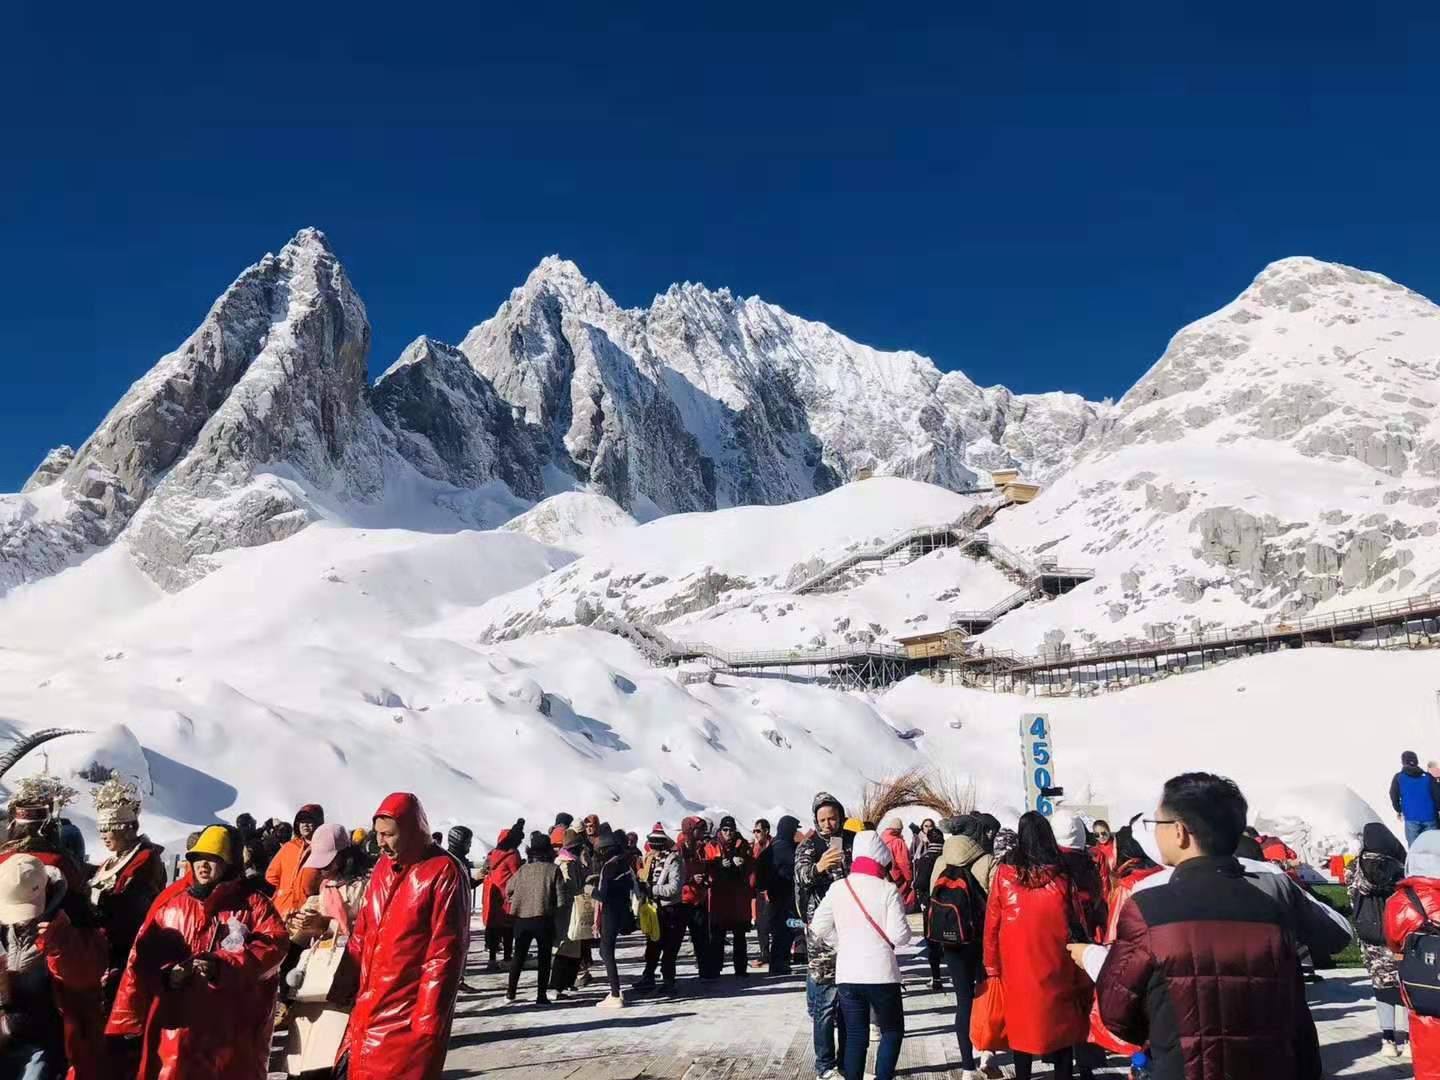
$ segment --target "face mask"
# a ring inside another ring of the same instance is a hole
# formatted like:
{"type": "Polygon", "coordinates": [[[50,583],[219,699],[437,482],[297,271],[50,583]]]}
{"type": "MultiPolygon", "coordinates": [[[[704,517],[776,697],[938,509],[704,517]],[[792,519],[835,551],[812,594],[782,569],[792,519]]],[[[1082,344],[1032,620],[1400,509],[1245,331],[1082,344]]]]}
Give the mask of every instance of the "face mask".
{"type": "Polygon", "coordinates": [[[1152,827],[1142,820],[1136,822],[1132,827],[1133,835],[1148,857],[1158,865],[1164,865],[1164,861],[1152,827]]]}

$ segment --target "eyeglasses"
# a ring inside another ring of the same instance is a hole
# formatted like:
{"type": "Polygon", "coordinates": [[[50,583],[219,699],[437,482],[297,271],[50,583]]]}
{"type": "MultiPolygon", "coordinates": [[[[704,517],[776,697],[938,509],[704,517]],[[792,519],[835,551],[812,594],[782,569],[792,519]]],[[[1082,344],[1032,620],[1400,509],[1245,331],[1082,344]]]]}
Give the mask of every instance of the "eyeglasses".
{"type": "Polygon", "coordinates": [[[1150,826],[1176,824],[1180,823],[1179,819],[1142,819],[1143,823],[1150,826]]]}

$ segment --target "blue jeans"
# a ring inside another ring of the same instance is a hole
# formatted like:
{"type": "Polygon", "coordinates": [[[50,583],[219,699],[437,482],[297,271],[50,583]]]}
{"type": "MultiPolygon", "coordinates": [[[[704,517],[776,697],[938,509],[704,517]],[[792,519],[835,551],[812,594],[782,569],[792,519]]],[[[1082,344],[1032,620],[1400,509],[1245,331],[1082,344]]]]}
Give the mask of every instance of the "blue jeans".
{"type": "Polygon", "coordinates": [[[875,1080],[893,1080],[904,1036],[904,1015],[900,984],[891,983],[867,984],[849,983],[839,985],[839,1002],[845,1028],[843,1074],[847,1080],[864,1080],[869,1039],[869,1021],[872,1016],[881,1033],[876,1058],[875,1080]]]}
{"type": "Polygon", "coordinates": [[[815,982],[812,976],[807,975],[806,989],[807,995],[807,1011],[812,1020],[815,1058],[815,1071],[817,1075],[827,1070],[836,1068],[837,1052],[836,1040],[839,1017],[837,987],[833,984],[820,984],[815,982]]]}
{"type": "Polygon", "coordinates": [[[64,1055],[45,1046],[29,1043],[13,1042],[0,1050],[0,1075],[9,1080],[59,1080],[65,1074],[64,1055]]]}
{"type": "Polygon", "coordinates": [[[1406,820],[1404,824],[1407,847],[1412,845],[1418,836],[1427,831],[1440,828],[1435,821],[1414,821],[1406,820]]]}

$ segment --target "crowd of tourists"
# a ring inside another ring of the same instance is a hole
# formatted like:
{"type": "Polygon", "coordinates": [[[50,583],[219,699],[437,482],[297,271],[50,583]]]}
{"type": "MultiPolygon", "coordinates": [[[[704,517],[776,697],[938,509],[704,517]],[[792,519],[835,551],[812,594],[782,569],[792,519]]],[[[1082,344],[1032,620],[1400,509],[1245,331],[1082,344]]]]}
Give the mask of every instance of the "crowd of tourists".
{"type": "MultiPolygon", "coordinates": [[[[714,979],[804,978],[817,1078],[893,1078],[906,1029],[899,951],[918,941],[933,989],[951,991],[961,1080],[1000,1076],[1003,1061],[1023,1080],[1045,1061],[1058,1077],[1088,1076],[1117,1063],[1135,1077],[1237,1080],[1320,1077],[1319,1043],[1303,990],[1308,965],[1351,942],[1351,923],[1305,886],[1295,851],[1247,826],[1248,803],[1234,782],[1209,773],[1186,773],[1163,784],[1154,813],[1117,828],[1066,812],[1022,814],[1014,831],[984,811],[915,823],[856,820],[833,794],[817,793],[806,819],[756,820],[746,836],[734,818],[684,817],[673,836],[658,822],[643,836],[562,811],[545,830],[516,819],[476,861],[469,828],[433,834],[416,795],[392,793],[358,829],[329,822],[318,803],[261,826],[249,815],[193,833],[169,874],[161,850],[140,831],[141,796],[115,778],[96,788],[96,819],[107,854],[96,864],[59,810],[74,792],[45,775],[23,780],[10,803],[0,873],[0,1076],[34,1080],[259,1080],[276,1064],[291,1076],[353,1080],[434,1080],[443,1069],[457,997],[462,991],[473,915],[483,928],[485,969],[504,974],[505,1002],[517,1002],[534,951],[533,1003],[542,1007],[602,980],[601,1009],[620,1009],[636,997],[677,993],[677,962],[688,941],[701,994],[714,979]],[[624,987],[616,953],[628,934],[643,947],[643,972],[624,987]]],[[[1413,1054],[1417,1077],[1440,1078],[1440,1008],[1408,965],[1440,952],[1440,829],[1414,830],[1409,850],[1381,822],[1371,823],[1345,876],[1387,1055],[1413,1054]]]]}

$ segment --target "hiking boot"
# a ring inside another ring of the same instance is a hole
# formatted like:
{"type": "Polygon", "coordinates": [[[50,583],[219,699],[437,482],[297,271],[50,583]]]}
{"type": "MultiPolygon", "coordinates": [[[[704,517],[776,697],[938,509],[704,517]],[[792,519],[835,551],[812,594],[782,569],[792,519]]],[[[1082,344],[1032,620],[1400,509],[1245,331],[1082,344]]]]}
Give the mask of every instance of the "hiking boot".
{"type": "Polygon", "coordinates": [[[535,1004],[538,1006],[550,1006],[551,1000],[547,997],[543,995],[537,997],[535,1004]]]}
{"type": "Polygon", "coordinates": [[[1393,1059],[1398,1059],[1402,1057],[1401,1052],[1395,1041],[1384,1039],[1382,1041],[1381,1056],[1393,1059]]]}
{"type": "Polygon", "coordinates": [[[943,981],[941,977],[936,976],[931,979],[930,986],[931,991],[939,991],[943,990],[943,981]]]}
{"type": "Polygon", "coordinates": [[[654,991],[656,988],[656,979],[652,976],[647,977],[643,977],[632,985],[632,992],[643,993],[654,991]]]}
{"type": "Polygon", "coordinates": [[[607,994],[607,996],[597,1003],[597,1008],[608,1009],[618,1009],[623,1008],[624,1002],[622,997],[610,994],[607,994]]]}

